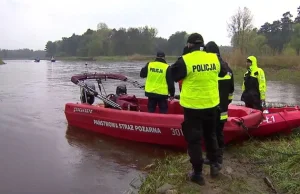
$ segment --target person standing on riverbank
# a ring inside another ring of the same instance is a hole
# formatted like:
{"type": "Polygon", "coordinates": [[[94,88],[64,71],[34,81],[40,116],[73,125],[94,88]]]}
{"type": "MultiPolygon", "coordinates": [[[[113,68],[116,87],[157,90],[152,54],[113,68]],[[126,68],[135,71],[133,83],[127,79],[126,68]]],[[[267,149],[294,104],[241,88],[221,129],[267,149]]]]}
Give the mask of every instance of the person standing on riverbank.
{"type": "Polygon", "coordinates": [[[257,64],[257,60],[255,56],[249,56],[246,63],[247,65],[247,71],[244,75],[244,79],[242,87],[243,92],[241,97],[241,101],[244,101],[246,107],[257,109],[262,111],[265,106],[265,96],[267,87],[266,84],[266,80],[264,71],[260,68],[259,68],[257,64]]]}
{"type": "Polygon", "coordinates": [[[220,62],[216,54],[204,52],[204,44],[203,37],[197,33],[193,33],[188,37],[187,44],[189,52],[177,60],[171,67],[171,74],[175,82],[182,80],[182,89],[180,93],[180,104],[184,110],[184,120],[182,124],[182,129],[185,139],[188,144],[188,152],[193,169],[193,172],[189,176],[190,180],[200,185],[204,185],[205,183],[202,173],[203,163],[201,143],[202,133],[204,138],[207,152],[211,160],[210,171],[211,176],[214,177],[218,175],[220,169],[217,163],[217,151],[218,147],[216,137],[216,133],[217,107],[219,103],[218,76],[226,76],[227,70],[220,62]]]}
{"type": "Polygon", "coordinates": [[[146,78],[145,89],[145,94],[148,98],[148,112],[154,113],[158,104],[160,114],[161,113],[167,114],[168,110],[168,94],[170,94],[170,99],[174,98],[175,92],[175,85],[171,75],[169,66],[165,60],[165,52],[157,52],[156,59],[153,61],[148,63],[141,69],[140,74],[140,78],[146,78]]]}
{"type": "MultiPolygon", "coordinates": [[[[224,142],[224,138],[223,129],[228,117],[228,106],[232,101],[233,94],[234,90],[234,82],[233,73],[227,62],[226,62],[222,59],[218,45],[215,42],[211,41],[206,44],[205,48],[206,52],[211,53],[216,53],[219,58],[220,62],[226,66],[228,70],[227,74],[223,77],[219,77],[218,86],[219,90],[220,102],[218,112],[217,122],[216,133],[219,150],[218,152],[218,156],[217,160],[218,164],[222,165],[223,161],[223,151],[225,146],[224,142]]],[[[209,160],[208,156],[205,157],[208,157],[204,160],[204,164],[210,164],[210,160],[209,160]]]]}

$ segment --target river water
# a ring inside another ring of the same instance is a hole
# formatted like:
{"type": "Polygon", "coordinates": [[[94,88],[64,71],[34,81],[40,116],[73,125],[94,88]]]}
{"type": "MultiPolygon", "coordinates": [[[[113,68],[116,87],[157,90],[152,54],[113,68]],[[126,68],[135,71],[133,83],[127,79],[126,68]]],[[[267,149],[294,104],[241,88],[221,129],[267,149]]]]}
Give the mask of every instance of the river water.
{"type": "MultiPolygon", "coordinates": [[[[82,130],[68,127],[64,113],[64,103],[79,101],[79,88],[69,81],[72,75],[86,71],[84,62],[62,62],[58,61],[54,63],[43,61],[36,63],[32,61],[16,61],[10,60],[0,67],[0,193],[7,194],[48,194],[52,193],[73,194],[77,193],[94,194],[98,193],[117,194],[126,191],[130,182],[141,173],[142,168],[156,158],[164,156],[166,150],[160,147],[125,141],[88,133],[82,130]]],[[[143,82],[139,77],[139,70],[145,64],[138,62],[100,62],[88,64],[88,72],[107,72],[122,73],[143,82]]],[[[293,85],[269,81],[267,96],[269,101],[296,104],[300,99],[300,89],[293,85]]],[[[120,82],[114,81],[105,84],[106,93],[114,93],[116,87],[120,82]]],[[[143,91],[128,85],[128,93],[132,93],[143,97],[143,91]]],[[[240,84],[237,84],[234,99],[238,100],[240,93],[240,84]]]]}

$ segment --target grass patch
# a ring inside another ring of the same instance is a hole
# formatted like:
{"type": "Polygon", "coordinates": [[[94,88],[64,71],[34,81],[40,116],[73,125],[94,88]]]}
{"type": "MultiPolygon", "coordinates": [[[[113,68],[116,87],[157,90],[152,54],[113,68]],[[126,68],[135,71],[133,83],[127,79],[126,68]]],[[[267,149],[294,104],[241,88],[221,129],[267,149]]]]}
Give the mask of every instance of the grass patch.
{"type": "Polygon", "coordinates": [[[246,142],[242,145],[236,146],[229,146],[224,157],[224,163],[221,175],[216,179],[209,178],[209,167],[205,165],[203,171],[206,182],[206,186],[200,186],[187,181],[187,172],[191,170],[191,166],[188,157],[186,153],[182,154],[168,156],[164,159],[155,161],[152,169],[148,174],[140,188],[139,194],[151,194],[157,193],[158,188],[167,183],[173,185],[176,190],[180,193],[190,194],[197,193],[210,193],[214,194],[221,193],[227,194],[240,193],[270,193],[270,188],[264,183],[263,178],[266,176],[270,177],[277,191],[290,194],[297,193],[300,189],[300,153],[293,153],[300,149],[300,130],[296,130],[290,137],[283,137],[262,142],[257,140],[253,140],[246,142]]]}
{"type": "MultiPolygon", "coordinates": [[[[288,83],[292,83],[294,84],[299,83],[300,77],[300,71],[292,71],[289,69],[283,69],[279,70],[273,69],[269,67],[265,67],[267,68],[263,68],[267,81],[283,81],[288,83]]],[[[238,82],[242,84],[244,74],[246,71],[246,69],[241,67],[233,67],[232,70],[233,70],[234,78],[235,82],[238,82]]]]}
{"type": "Polygon", "coordinates": [[[300,130],[298,129],[291,136],[285,137],[281,137],[274,139],[262,142],[255,140],[247,142],[242,147],[238,148],[234,148],[230,151],[238,157],[247,158],[252,162],[257,164],[260,169],[264,170],[265,173],[271,177],[275,184],[282,192],[287,193],[297,193],[300,189],[300,130]]]}
{"type": "Polygon", "coordinates": [[[1,65],[5,64],[0,57],[0,65],[1,65]]]}
{"type": "Polygon", "coordinates": [[[162,160],[155,161],[154,165],[155,167],[148,175],[143,183],[140,188],[139,193],[142,194],[155,194],[160,187],[167,183],[173,185],[175,190],[179,193],[190,194],[209,193],[214,194],[221,193],[225,194],[246,193],[265,193],[265,189],[261,188],[259,180],[251,179],[245,174],[238,174],[241,172],[225,172],[229,169],[234,168],[236,161],[230,160],[232,167],[226,167],[225,171],[216,179],[211,179],[209,176],[209,167],[205,165],[203,171],[206,181],[206,185],[200,187],[199,185],[192,183],[187,180],[187,172],[192,169],[188,158],[186,154],[181,154],[176,156],[169,156],[162,160]]]}

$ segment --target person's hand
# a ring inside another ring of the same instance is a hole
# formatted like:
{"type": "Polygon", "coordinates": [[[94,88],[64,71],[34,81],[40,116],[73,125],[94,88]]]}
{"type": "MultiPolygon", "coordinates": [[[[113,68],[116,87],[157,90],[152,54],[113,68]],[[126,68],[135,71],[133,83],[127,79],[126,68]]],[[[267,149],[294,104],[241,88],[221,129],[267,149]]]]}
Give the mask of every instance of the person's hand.
{"type": "Polygon", "coordinates": [[[262,107],[266,107],[266,103],[265,100],[261,100],[261,103],[262,107]]]}
{"type": "Polygon", "coordinates": [[[174,100],[174,96],[169,96],[169,100],[171,101],[174,100]]]}

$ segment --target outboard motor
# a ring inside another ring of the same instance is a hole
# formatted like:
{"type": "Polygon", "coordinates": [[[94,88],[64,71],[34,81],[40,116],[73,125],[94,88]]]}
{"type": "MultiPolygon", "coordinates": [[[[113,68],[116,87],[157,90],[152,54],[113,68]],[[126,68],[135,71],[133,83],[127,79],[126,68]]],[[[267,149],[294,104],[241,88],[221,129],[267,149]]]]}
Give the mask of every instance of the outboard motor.
{"type": "Polygon", "coordinates": [[[117,86],[116,91],[116,95],[119,96],[127,94],[127,90],[126,85],[122,84],[122,85],[117,86]]]}
{"type": "MultiPolygon", "coordinates": [[[[89,92],[87,91],[83,88],[81,88],[81,95],[80,97],[81,103],[87,103],[91,105],[93,104],[95,100],[95,96],[89,92]]],[[[85,80],[85,84],[90,88],[96,91],[94,83],[86,81],[85,80]]]]}

